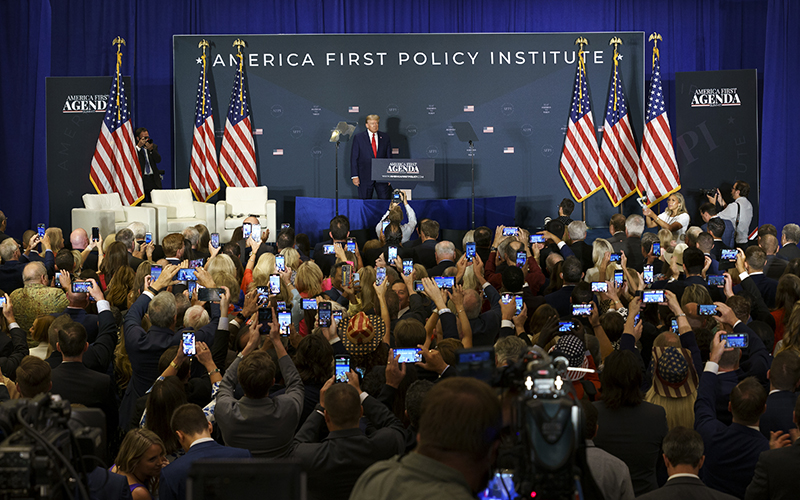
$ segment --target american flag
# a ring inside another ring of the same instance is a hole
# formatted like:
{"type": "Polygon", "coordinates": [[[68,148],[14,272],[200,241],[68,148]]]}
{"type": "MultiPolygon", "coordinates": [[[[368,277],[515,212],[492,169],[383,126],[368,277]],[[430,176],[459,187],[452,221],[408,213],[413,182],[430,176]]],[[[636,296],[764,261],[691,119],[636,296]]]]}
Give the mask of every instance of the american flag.
{"type": "Polygon", "coordinates": [[[190,186],[197,200],[202,202],[206,201],[219,191],[220,187],[215,144],[213,112],[211,102],[211,97],[206,74],[206,58],[205,53],[202,57],[202,65],[198,85],[190,174],[190,186]]]}
{"type": "Polygon", "coordinates": [[[228,186],[243,187],[254,187],[258,185],[256,169],[255,152],[249,113],[245,76],[243,69],[243,56],[239,54],[239,65],[236,72],[231,96],[220,154],[220,175],[228,186]]]}
{"type": "Polygon", "coordinates": [[[660,58],[659,49],[654,45],[653,52],[653,67],[645,128],[643,136],[637,188],[639,194],[646,197],[648,206],[657,203],[681,188],[679,175],[671,135],[670,126],[667,117],[660,72],[660,58]]]}
{"type": "Polygon", "coordinates": [[[635,141],[630,123],[622,82],[619,72],[619,62],[623,57],[615,51],[612,81],[610,87],[605,119],[599,165],[599,174],[604,187],[613,205],[617,206],[625,199],[633,193],[636,187],[637,171],[639,160],[635,141]]]}
{"type": "Polygon", "coordinates": [[[107,107],[90,169],[90,180],[99,194],[105,194],[117,192],[124,205],[135,205],[144,198],[143,182],[133,135],[133,131],[127,106],[122,77],[118,68],[112,84],[107,107]]]}
{"type": "Polygon", "coordinates": [[[601,188],[601,184],[597,176],[598,158],[598,150],[587,84],[583,50],[580,50],[578,58],[572,102],[568,126],[560,162],[560,172],[574,198],[580,202],[587,198],[601,188]]]}

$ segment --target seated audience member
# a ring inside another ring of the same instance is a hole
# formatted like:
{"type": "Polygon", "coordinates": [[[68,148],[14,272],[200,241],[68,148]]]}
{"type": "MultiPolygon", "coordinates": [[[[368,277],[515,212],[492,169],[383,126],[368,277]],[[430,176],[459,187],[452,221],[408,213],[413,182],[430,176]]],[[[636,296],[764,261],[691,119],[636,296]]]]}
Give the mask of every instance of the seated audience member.
{"type": "Polygon", "coordinates": [[[348,383],[335,383],[333,378],[329,379],[322,388],[318,405],[295,436],[290,457],[300,463],[309,475],[309,499],[347,499],[360,475],[375,462],[403,453],[406,447],[405,428],[383,403],[361,391],[358,381],[358,375],[354,370],[348,373],[348,383]],[[367,436],[359,428],[359,422],[362,415],[366,417],[372,430],[367,436]],[[320,441],[319,434],[324,426],[329,432],[326,438],[320,441]]]}
{"type": "Polygon", "coordinates": [[[162,469],[159,484],[159,500],[186,500],[186,480],[189,474],[192,463],[198,460],[209,459],[243,459],[250,458],[251,454],[248,450],[224,446],[215,442],[211,435],[214,426],[207,420],[202,408],[195,404],[187,403],[177,408],[171,416],[170,426],[186,453],[179,459],[162,469]]]}
{"type": "Polygon", "coordinates": [[[28,331],[32,326],[35,319],[40,316],[62,312],[68,307],[68,300],[63,290],[49,286],[50,282],[45,265],[40,262],[32,262],[25,265],[23,272],[24,287],[13,291],[9,295],[14,305],[15,318],[21,329],[28,331]]]}
{"type": "Polygon", "coordinates": [[[582,267],[580,261],[574,256],[569,256],[564,261],[561,270],[560,276],[563,280],[563,286],[559,289],[545,296],[545,299],[548,304],[555,308],[560,317],[571,315],[571,306],[570,297],[574,288],[583,277],[582,267]]]}
{"type": "Polygon", "coordinates": [[[443,241],[435,244],[435,253],[436,265],[427,269],[428,274],[430,277],[443,276],[446,269],[456,266],[456,258],[455,247],[453,243],[448,241],[443,241]]]}
{"type": "Polygon", "coordinates": [[[131,496],[133,500],[150,500],[158,496],[158,483],[162,468],[166,463],[164,446],[159,437],[152,432],[145,429],[133,429],[128,432],[123,440],[115,460],[115,465],[110,470],[127,478],[131,496]]]}
{"type": "Polygon", "coordinates": [[[787,433],[794,429],[793,411],[798,397],[796,391],[800,382],[800,357],[790,352],[783,352],[774,357],[768,376],[770,383],[770,389],[766,404],[766,410],[759,420],[759,426],[763,435],[769,440],[771,432],[780,431],[787,433]]]}
{"type": "MultiPolygon", "coordinates": [[[[744,497],[745,500],[789,500],[797,497],[798,485],[797,472],[800,465],[800,440],[795,439],[791,445],[762,452],[759,457],[752,480],[747,487],[744,497]]],[[[793,438],[797,436],[796,432],[800,427],[800,398],[795,403],[793,414],[794,431],[793,438]]]]}
{"type": "Polygon", "coordinates": [[[662,446],[664,451],[663,456],[669,478],[665,485],[660,488],[638,498],[645,500],[689,499],[734,500],[736,497],[717,491],[708,487],[700,480],[699,473],[705,461],[703,439],[697,431],[684,427],[675,427],[665,436],[662,446]]]}
{"type": "Polygon", "coordinates": [[[781,243],[781,248],[778,255],[790,261],[794,259],[800,258],[800,248],[798,248],[798,242],[800,242],[800,227],[796,224],[787,224],[782,228],[781,243]]]}
{"type": "Polygon", "coordinates": [[[635,353],[629,350],[615,351],[607,357],[601,377],[603,398],[593,404],[598,410],[598,430],[594,440],[595,445],[624,461],[629,468],[634,491],[638,496],[657,489],[656,469],[660,454],[662,441],[668,430],[665,410],[661,407],[644,401],[640,389],[642,382],[642,362],[635,353]]]}
{"type": "Polygon", "coordinates": [[[22,398],[32,398],[42,393],[49,392],[52,386],[51,375],[52,371],[49,364],[38,358],[29,355],[23,358],[16,370],[16,388],[22,398]]]}
{"type": "Polygon", "coordinates": [[[414,209],[408,203],[405,194],[401,191],[400,195],[402,199],[402,204],[391,201],[389,207],[376,226],[375,229],[376,234],[382,233],[382,223],[385,221],[395,222],[401,225],[402,237],[402,243],[405,244],[410,240],[414,230],[417,225],[417,219],[414,209]],[[403,217],[403,208],[405,208],[408,221],[406,224],[401,224],[403,217]]]}
{"type": "Polygon", "coordinates": [[[726,349],[724,341],[720,339],[720,332],[716,332],[709,359],[701,376],[695,408],[695,429],[701,434],[707,451],[704,481],[706,485],[717,490],[742,498],[758,459],[760,453],[769,449],[771,445],[778,446],[778,437],[768,440],[758,431],[759,419],[765,409],[767,394],[762,385],[753,377],[749,377],[742,381],[731,391],[729,406],[732,416],[732,424],[728,426],[716,419],[715,394],[714,394],[719,360],[726,349]]]}
{"type": "Polygon", "coordinates": [[[699,208],[700,213],[704,223],[700,228],[704,231],[711,232],[711,221],[720,222],[718,230],[714,231],[715,239],[720,241],[724,248],[732,248],[735,246],[734,237],[735,235],[733,223],[727,219],[721,219],[717,214],[716,204],[707,202],[702,204],[699,208]]]}
{"type": "Polygon", "coordinates": [[[228,368],[222,381],[216,397],[215,417],[226,444],[236,447],[248,449],[256,458],[284,458],[290,453],[293,434],[299,421],[303,406],[304,386],[299,374],[282,343],[275,317],[270,329],[270,338],[277,354],[280,372],[285,382],[285,394],[270,399],[269,390],[275,383],[276,367],[269,353],[263,350],[254,350],[259,340],[257,320],[251,328],[247,345],[228,368]],[[240,383],[245,396],[237,400],[234,396],[234,388],[240,383]]]}
{"type": "Polygon", "coordinates": [[[419,424],[418,444],[414,452],[374,464],[361,475],[354,487],[350,499],[355,500],[415,500],[423,498],[471,499],[484,489],[491,474],[499,440],[502,421],[500,404],[493,390],[485,383],[469,378],[452,377],[435,384],[425,397],[419,424]]]}
{"type": "Polygon", "coordinates": [[[623,461],[609,453],[595,446],[593,441],[598,429],[598,410],[589,400],[580,400],[583,411],[584,438],[586,442],[586,457],[588,465],[594,480],[606,499],[632,500],[635,496],[628,467],[623,461]]]}
{"type": "MultiPolygon", "coordinates": [[[[328,235],[331,239],[322,241],[316,244],[313,250],[313,258],[315,263],[319,266],[322,271],[324,276],[329,276],[332,267],[336,261],[336,254],[325,254],[324,249],[324,245],[331,245],[340,244],[345,245],[350,234],[350,226],[349,219],[343,215],[338,215],[330,220],[328,235]]],[[[374,261],[365,261],[364,265],[374,265],[374,261]]]]}
{"type": "Polygon", "coordinates": [[[568,234],[571,241],[570,248],[582,264],[584,273],[594,265],[592,257],[593,247],[585,242],[587,230],[586,224],[582,221],[572,221],[567,227],[568,234]]]}
{"type": "Polygon", "coordinates": [[[772,235],[765,235],[759,239],[759,245],[764,251],[766,255],[766,261],[763,272],[767,277],[778,281],[783,274],[788,264],[788,260],[782,257],[777,255],[778,249],[779,247],[777,238],[772,235]]]}

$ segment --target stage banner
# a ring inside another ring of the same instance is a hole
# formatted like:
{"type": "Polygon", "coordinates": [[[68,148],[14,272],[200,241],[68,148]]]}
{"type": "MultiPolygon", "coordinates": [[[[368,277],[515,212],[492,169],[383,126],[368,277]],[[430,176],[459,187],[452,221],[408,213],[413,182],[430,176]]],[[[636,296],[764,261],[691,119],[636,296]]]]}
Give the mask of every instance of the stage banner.
{"type": "MultiPolygon", "coordinates": [[[[71,208],[83,208],[82,195],[97,193],[89,178],[91,163],[107,106],[108,97],[113,76],[98,77],[46,77],[46,115],[47,173],[50,209],[50,226],[62,228],[66,240],[71,232],[71,208]]],[[[124,85],[130,95],[131,77],[123,77],[124,85]]]]}
{"type": "Polygon", "coordinates": [[[754,212],[750,230],[758,226],[759,192],[759,147],[757,73],[755,69],[676,73],[676,134],[675,151],[688,212],[691,216],[693,225],[703,224],[697,207],[708,201],[703,191],[718,188],[728,204],[732,202],[731,187],[735,181],[740,180],[750,184],[750,193],[747,197],[752,204],[754,212]]]}
{"type": "Polygon", "coordinates": [[[376,181],[395,183],[391,186],[395,188],[404,188],[406,183],[427,182],[435,182],[435,160],[431,159],[391,159],[373,158],[371,165],[371,178],[376,181]]]}
{"type": "MultiPolygon", "coordinates": [[[[333,128],[341,121],[357,124],[356,134],[363,132],[367,114],[380,115],[380,130],[389,134],[394,159],[433,159],[436,181],[420,183],[414,188],[414,199],[469,198],[471,190],[470,154],[475,153],[475,197],[517,196],[516,224],[532,227],[541,225],[546,216],[555,217],[558,203],[570,194],[558,171],[573,93],[578,36],[590,42],[584,47],[589,88],[595,110],[602,116],[608,94],[614,50],[608,41],[618,36],[621,76],[625,86],[634,136],[638,148],[643,129],[645,45],[643,32],[591,33],[272,35],[174,35],[174,145],[177,187],[188,186],[200,43],[205,38],[211,45],[208,56],[217,141],[219,147],[232,87],[239,60],[233,42],[239,38],[247,44],[242,50],[260,183],[269,187],[270,199],[276,199],[280,220],[291,220],[295,196],[334,198],[335,145],[329,142],[333,128]],[[473,149],[459,141],[452,122],[470,122],[478,137],[473,149]]],[[[339,153],[339,184],[341,198],[357,198],[357,189],[350,180],[350,141],[341,145],[339,153]]],[[[603,194],[587,200],[590,225],[606,225],[616,210],[603,194]]]]}

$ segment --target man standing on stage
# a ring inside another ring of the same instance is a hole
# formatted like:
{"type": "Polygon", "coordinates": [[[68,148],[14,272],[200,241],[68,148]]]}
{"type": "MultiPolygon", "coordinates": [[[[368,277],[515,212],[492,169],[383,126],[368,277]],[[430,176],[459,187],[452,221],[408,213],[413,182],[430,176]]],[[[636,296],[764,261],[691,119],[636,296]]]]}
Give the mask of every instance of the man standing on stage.
{"type": "Polygon", "coordinates": [[[141,127],[135,130],[134,134],[137,140],[136,147],[142,175],[145,197],[144,202],[150,202],[150,191],[153,189],[162,189],[161,176],[164,172],[159,170],[156,165],[161,161],[161,157],[158,152],[157,145],[152,141],[146,128],[141,127]]]}
{"type": "Polygon", "coordinates": [[[358,187],[359,199],[372,199],[373,187],[377,192],[377,198],[382,199],[389,199],[391,195],[391,184],[373,181],[371,175],[371,159],[376,158],[391,158],[391,144],[388,134],[378,131],[380,117],[374,114],[366,116],[366,125],[367,131],[354,135],[351,152],[351,178],[354,185],[358,187]]]}

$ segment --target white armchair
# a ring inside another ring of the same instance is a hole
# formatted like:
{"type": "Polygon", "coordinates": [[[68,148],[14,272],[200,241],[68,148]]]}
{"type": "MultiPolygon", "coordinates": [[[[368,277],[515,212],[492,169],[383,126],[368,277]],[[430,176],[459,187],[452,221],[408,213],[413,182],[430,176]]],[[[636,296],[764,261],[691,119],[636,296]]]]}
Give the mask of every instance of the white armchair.
{"type": "Polygon", "coordinates": [[[182,232],[186,227],[204,223],[210,233],[216,232],[216,223],[213,204],[195,201],[190,189],[153,189],[150,194],[152,202],[144,205],[155,208],[157,217],[158,237],[159,241],[168,234],[182,232]]]}
{"type": "Polygon", "coordinates": [[[75,208],[71,210],[72,230],[83,227],[90,236],[92,227],[98,227],[103,238],[120,230],[127,227],[131,222],[141,222],[145,224],[147,232],[156,232],[156,211],[153,207],[124,206],[118,193],[108,194],[86,194],[82,196],[84,208],[75,208]]]}
{"type": "Polygon", "coordinates": [[[218,201],[216,205],[216,217],[217,231],[220,235],[221,241],[229,241],[235,229],[241,226],[245,218],[252,216],[258,217],[262,230],[269,229],[270,233],[269,240],[274,241],[277,236],[276,229],[276,200],[268,200],[268,189],[265,185],[255,187],[227,187],[226,192],[226,200],[218,201]]]}

